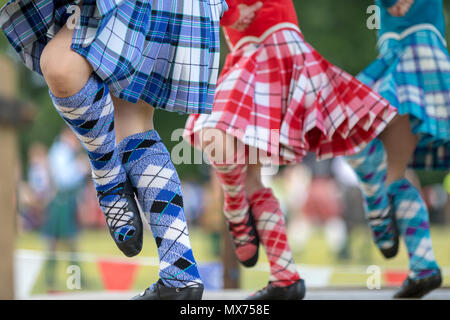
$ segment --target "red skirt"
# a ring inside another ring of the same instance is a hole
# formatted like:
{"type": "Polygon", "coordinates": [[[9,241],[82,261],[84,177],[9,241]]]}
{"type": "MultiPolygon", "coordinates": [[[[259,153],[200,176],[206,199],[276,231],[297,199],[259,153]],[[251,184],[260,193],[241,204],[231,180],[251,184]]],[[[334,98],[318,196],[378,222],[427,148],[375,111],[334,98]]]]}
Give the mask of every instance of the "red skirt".
{"type": "Polygon", "coordinates": [[[299,30],[285,29],[274,32],[260,43],[248,43],[228,55],[224,69],[219,78],[212,114],[191,115],[186,123],[185,138],[194,146],[199,147],[199,133],[206,128],[216,128],[238,138],[246,145],[266,152],[280,164],[300,162],[307,152],[315,152],[320,159],[357,153],[381,132],[396,114],[395,109],[379,95],[350,75],[328,62],[310,45],[304,39],[299,30]]]}

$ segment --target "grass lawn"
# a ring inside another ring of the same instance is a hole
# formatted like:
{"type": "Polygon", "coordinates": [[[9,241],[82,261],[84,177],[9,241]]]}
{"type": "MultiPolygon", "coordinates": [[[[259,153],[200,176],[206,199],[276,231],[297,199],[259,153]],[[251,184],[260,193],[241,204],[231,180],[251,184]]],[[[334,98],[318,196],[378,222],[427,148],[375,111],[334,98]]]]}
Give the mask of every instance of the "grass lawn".
{"type": "MultiPolygon", "coordinates": [[[[369,265],[376,265],[384,269],[407,270],[407,260],[406,251],[403,244],[397,257],[389,261],[384,259],[372,243],[366,228],[361,228],[353,231],[350,240],[349,258],[345,260],[338,260],[327,247],[323,234],[320,230],[313,235],[305,248],[300,252],[294,243],[291,244],[296,262],[301,265],[330,266],[334,268],[330,281],[330,285],[337,286],[365,286],[368,275],[364,272],[369,265]]],[[[115,256],[122,257],[106,230],[86,230],[81,233],[78,242],[78,251],[105,257],[115,256]]],[[[220,261],[220,257],[214,256],[214,242],[210,236],[198,228],[190,227],[190,233],[195,255],[198,262],[220,261]]],[[[448,270],[450,266],[450,227],[433,227],[432,232],[435,255],[442,268],[448,270]]],[[[241,288],[252,290],[265,286],[267,281],[267,273],[265,269],[268,260],[262,252],[260,260],[255,269],[241,269],[241,288]]],[[[90,261],[81,262],[82,280],[82,290],[88,290],[95,291],[104,290],[97,263],[90,261]]],[[[139,291],[156,281],[158,276],[158,268],[154,266],[143,266],[138,269],[132,290],[139,291]]],[[[40,250],[46,250],[46,242],[36,233],[23,233],[18,236],[17,249],[40,250]]],[[[54,290],[67,292],[66,283],[67,276],[66,269],[70,262],[61,261],[57,265],[55,273],[56,281],[54,290]]],[[[157,257],[157,252],[151,234],[147,231],[144,236],[146,240],[140,257],[157,257]]],[[[45,283],[45,272],[43,267],[32,290],[33,294],[47,293],[48,289],[45,283]]],[[[447,271],[443,284],[450,287],[450,275],[447,271]]],[[[61,251],[68,250],[62,245],[56,250],[61,251]]]]}

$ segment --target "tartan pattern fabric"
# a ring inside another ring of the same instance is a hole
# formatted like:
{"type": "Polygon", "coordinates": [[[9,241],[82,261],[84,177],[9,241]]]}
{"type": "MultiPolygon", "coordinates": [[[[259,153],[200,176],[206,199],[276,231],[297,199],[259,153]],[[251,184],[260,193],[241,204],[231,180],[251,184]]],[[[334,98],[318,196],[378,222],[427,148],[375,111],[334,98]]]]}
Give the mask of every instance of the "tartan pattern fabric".
{"type": "Polygon", "coordinates": [[[239,260],[243,262],[247,261],[252,258],[258,253],[257,239],[256,231],[251,222],[249,209],[250,205],[248,201],[245,188],[247,165],[243,164],[221,165],[212,163],[224,193],[224,205],[223,210],[226,222],[230,231],[235,248],[235,252],[239,260]]]}
{"type": "Polygon", "coordinates": [[[424,202],[418,190],[406,179],[401,179],[391,184],[388,189],[388,193],[392,196],[397,219],[397,223],[408,252],[409,262],[409,277],[413,279],[423,279],[434,275],[440,270],[433,252],[430,231],[428,211],[424,202]]]}
{"type": "Polygon", "coordinates": [[[224,192],[224,212],[227,219],[233,222],[237,223],[241,222],[248,212],[249,206],[245,191],[245,182],[247,166],[243,164],[221,165],[213,164],[216,173],[224,192]]]}
{"type": "Polygon", "coordinates": [[[198,147],[198,133],[205,128],[216,128],[236,137],[246,144],[264,151],[281,163],[299,162],[309,150],[315,152],[320,159],[342,155],[352,154],[361,150],[367,143],[378,135],[395,115],[394,109],[376,93],[348,74],[328,62],[304,40],[302,34],[290,28],[274,32],[261,43],[249,43],[227,56],[225,68],[219,78],[212,115],[191,115],[186,125],[185,138],[198,147]]]}
{"type": "Polygon", "coordinates": [[[447,50],[437,34],[429,30],[420,30],[400,40],[391,38],[384,40],[380,45],[380,56],[359,75],[358,79],[374,89],[398,109],[399,114],[410,116],[413,132],[419,135],[420,139],[418,147],[410,163],[410,167],[418,169],[441,169],[446,170],[450,168],[450,57],[447,50]]]}
{"type": "MultiPolygon", "coordinates": [[[[225,0],[162,0],[142,1],[120,0],[84,0],[81,9],[81,13],[75,28],[71,49],[88,59],[94,70],[109,86],[112,94],[130,102],[145,101],[154,107],[184,113],[207,113],[211,112],[218,73],[220,48],[219,29],[219,21],[227,7],[225,0]]],[[[1,9],[0,25],[13,47],[17,51],[27,67],[41,74],[39,60],[44,47],[64,25],[70,17],[69,3],[56,7],[53,0],[13,0],[1,9]]]]}
{"type": "Polygon", "coordinates": [[[392,228],[392,220],[388,216],[391,206],[387,191],[387,187],[385,183],[387,174],[387,159],[382,142],[375,138],[363,151],[355,155],[349,156],[345,158],[349,165],[353,168],[359,179],[361,189],[364,199],[364,204],[366,216],[375,244],[380,248],[385,249],[392,248],[394,244],[394,231],[392,228]]]}
{"type": "Polygon", "coordinates": [[[55,108],[63,119],[72,130],[88,154],[93,172],[93,180],[98,191],[105,191],[118,184],[114,181],[118,175],[125,176],[125,172],[118,159],[115,147],[114,114],[114,106],[108,88],[96,75],[92,75],[84,87],[78,93],[71,97],[65,98],[59,98],[50,93],[51,98],[54,104],[55,108]]]}
{"type": "Polygon", "coordinates": [[[250,204],[260,240],[265,250],[270,266],[270,274],[269,281],[272,285],[281,287],[288,286],[300,279],[287,238],[285,220],[278,201],[273,194],[271,189],[266,188],[258,191],[250,196],[250,204]]]}
{"type": "Polygon", "coordinates": [[[100,13],[102,17],[106,16],[112,11],[116,9],[121,4],[126,0],[100,0],[98,1],[97,2],[97,6],[100,13]]]}
{"type": "Polygon", "coordinates": [[[164,285],[170,287],[179,287],[196,286],[202,283],[191,247],[186,219],[183,204],[183,199],[179,177],[171,160],[170,155],[156,131],[152,130],[147,132],[136,134],[124,139],[117,147],[122,156],[122,162],[133,187],[135,188],[138,200],[152,231],[157,247],[160,263],[159,276],[164,285]]]}
{"type": "Polygon", "coordinates": [[[134,217],[134,213],[128,210],[128,201],[117,192],[112,191],[123,189],[126,179],[126,172],[122,165],[120,156],[115,147],[114,116],[114,109],[110,93],[107,86],[94,73],[82,90],[73,96],[66,98],[58,98],[50,93],[52,99],[56,109],[67,124],[71,128],[86,151],[90,160],[93,180],[98,194],[109,193],[99,198],[100,207],[105,215],[108,226],[112,230],[116,243],[128,240],[135,230],[134,226],[129,225],[129,221],[134,217]]]}

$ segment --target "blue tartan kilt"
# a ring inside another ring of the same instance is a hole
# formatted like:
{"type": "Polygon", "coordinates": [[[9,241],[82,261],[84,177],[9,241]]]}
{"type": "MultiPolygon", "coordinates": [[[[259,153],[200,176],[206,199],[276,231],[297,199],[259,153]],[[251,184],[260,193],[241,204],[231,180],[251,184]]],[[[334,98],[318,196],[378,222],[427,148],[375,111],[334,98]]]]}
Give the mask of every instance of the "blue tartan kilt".
{"type": "Polygon", "coordinates": [[[74,33],[71,49],[88,59],[94,70],[109,86],[112,94],[120,98],[134,103],[143,100],[156,108],[183,113],[211,113],[218,74],[220,49],[219,28],[220,19],[227,8],[226,2],[222,0],[84,0],[77,16],[71,0],[12,0],[0,10],[0,25],[12,45],[28,68],[40,74],[40,56],[45,46],[66,23],[73,21],[74,33]]]}
{"type": "Polygon", "coordinates": [[[409,115],[413,132],[419,136],[419,144],[410,163],[410,168],[422,169],[448,170],[450,166],[450,56],[442,39],[434,32],[430,30],[420,30],[401,39],[388,38],[380,44],[380,56],[356,78],[361,81],[379,93],[399,110],[400,115],[409,115]]]}

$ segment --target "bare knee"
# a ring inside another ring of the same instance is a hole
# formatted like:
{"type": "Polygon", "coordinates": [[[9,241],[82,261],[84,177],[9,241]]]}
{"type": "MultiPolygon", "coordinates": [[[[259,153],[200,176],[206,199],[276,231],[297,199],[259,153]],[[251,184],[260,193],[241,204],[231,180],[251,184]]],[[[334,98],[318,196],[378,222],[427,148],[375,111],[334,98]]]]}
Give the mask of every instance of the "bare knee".
{"type": "Polygon", "coordinates": [[[49,87],[53,94],[57,96],[67,96],[68,94],[71,79],[70,78],[70,72],[69,63],[65,62],[61,56],[58,60],[54,59],[53,54],[44,51],[41,57],[40,64],[42,73],[49,87]]]}
{"type": "Polygon", "coordinates": [[[85,58],[71,50],[71,33],[63,29],[46,47],[43,51],[40,60],[40,65],[42,73],[49,87],[53,94],[59,97],[65,97],[73,95],[83,88],[92,73],[92,68],[85,58]]]}
{"type": "Polygon", "coordinates": [[[87,68],[81,68],[77,67],[77,59],[72,59],[73,56],[65,54],[59,54],[57,59],[55,59],[54,53],[46,53],[44,52],[41,58],[41,71],[49,87],[53,94],[59,97],[67,97],[73,95],[82,89],[89,78],[91,72],[89,72],[87,68]]]}

